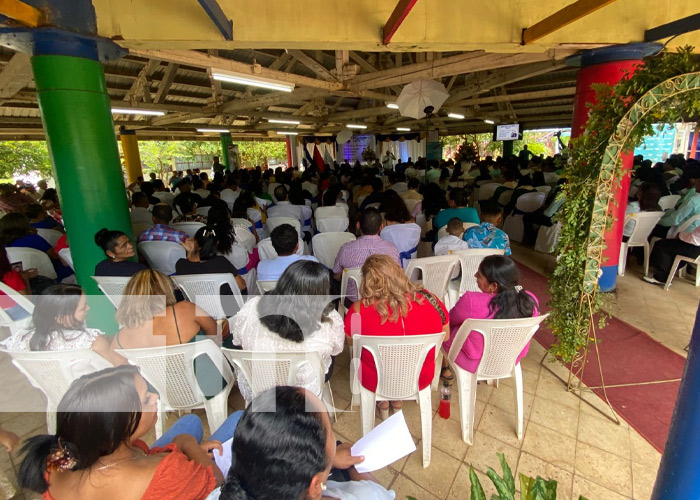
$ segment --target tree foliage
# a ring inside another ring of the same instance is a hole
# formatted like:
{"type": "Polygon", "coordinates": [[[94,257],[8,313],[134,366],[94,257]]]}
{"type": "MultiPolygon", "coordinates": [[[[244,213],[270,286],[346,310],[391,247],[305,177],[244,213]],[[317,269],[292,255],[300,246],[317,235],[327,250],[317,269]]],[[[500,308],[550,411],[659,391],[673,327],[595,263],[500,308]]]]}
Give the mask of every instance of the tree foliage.
{"type": "Polygon", "coordinates": [[[248,167],[262,166],[266,164],[271,160],[276,160],[278,161],[286,159],[286,142],[259,141],[247,141],[235,143],[239,146],[242,162],[248,167]]]}
{"type": "MultiPolygon", "coordinates": [[[[674,77],[699,71],[692,58],[692,48],[686,47],[675,53],[664,52],[647,60],[632,73],[613,86],[602,84],[595,86],[597,103],[591,106],[585,132],[572,141],[571,161],[564,168],[563,176],[569,180],[561,192],[566,201],[555,217],[562,227],[556,251],[558,257],[556,267],[550,282],[552,296],[549,322],[556,339],[551,352],[565,361],[570,361],[586,348],[591,340],[590,329],[593,316],[601,310],[602,297],[585,286],[589,244],[594,203],[606,147],[627,113],[649,90],[674,77]]],[[[643,142],[644,136],[653,134],[653,123],[666,122],[671,123],[700,114],[700,91],[692,91],[678,94],[651,109],[648,113],[635,116],[636,124],[625,140],[622,151],[631,151],[643,142]]],[[[614,179],[612,191],[618,187],[621,179],[628,174],[619,161],[607,174],[614,179]]],[[[605,200],[612,196],[612,192],[599,193],[605,200]]],[[[596,240],[603,237],[595,234],[596,240]]]]}
{"type": "Polygon", "coordinates": [[[44,178],[52,177],[52,170],[47,147],[46,142],[42,141],[0,141],[0,178],[7,179],[12,178],[16,176],[27,175],[35,173],[44,178]]]}

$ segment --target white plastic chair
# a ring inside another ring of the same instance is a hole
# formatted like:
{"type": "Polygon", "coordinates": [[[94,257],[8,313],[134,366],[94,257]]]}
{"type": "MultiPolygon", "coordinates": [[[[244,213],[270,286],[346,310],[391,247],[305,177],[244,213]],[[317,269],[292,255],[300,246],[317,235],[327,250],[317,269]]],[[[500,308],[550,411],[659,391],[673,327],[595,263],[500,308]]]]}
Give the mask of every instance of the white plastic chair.
{"type": "MultiPolygon", "coordinates": [[[[528,213],[533,212],[542,207],[545,201],[546,197],[545,193],[541,192],[532,192],[521,195],[517,200],[515,207],[516,211],[528,213]]],[[[507,216],[504,223],[503,229],[508,235],[510,240],[518,242],[523,242],[524,234],[523,213],[515,213],[517,214],[507,216]]]]}
{"type": "Polygon", "coordinates": [[[56,244],[63,234],[59,231],[53,229],[41,228],[37,228],[37,234],[49,243],[54,248],[56,244]]]}
{"type": "Polygon", "coordinates": [[[316,228],[319,233],[338,232],[343,232],[348,230],[349,224],[349,218],[346,216],[338,217],[340,216],[332,216],[330,217],[323,217],[316,220],[316,228]]]}
{"type": "Polygon", "coordinates": [[[624,275],[627,261],[628,249],[640,246],[644,248],[644,256],[645,276],[649,271],[650,248],[648,240],[649,236],[656,225],[664,214],[663,210],[653,212],[642,212],[627,214],[624,221],[625,226],[631,220],[635,221],[634,229],[627,242],[621,241],[618,269],[618,275],[624,275]]]}
{"type": "Polygon", "coordinates": [[[226,319],[227,317],[221,299],[220,289],[222,285],[228,284],[233,294],[233,296],[239,308],[243,307],[244,302],[237,283],[232,274],[228,273],[216,274],[176,275],[172,277],[173,282],[179,287],[187,299],[201,308],[214,319],[226,319]]]}
{"type": "Polygon", "coordinates": [[[123,292],[131,277],[92,276],[92,279],[96,282],[98,287],[100,290],[117,309],[121,302],[123,296],[123,292]]]}
{"type": "Polygon", "coordinates": [[[679,195],[668,195],[660,198],[658,202],[659,206],[663,210],[673,209],[678,201],[680,200],[681,196],[679,195]]]}
{"type": "Polygon", "coordinates": [[[534,248],[535,251],[546,253],[553,253],[556,248],[561,230],[561,225],[558,221],[551,226],[540,226],[538,232],[534,248]]]}
{"type": "Polygon", "coordinates": [[[14,320],[6,313],[4,309],[0,308],[0,326],[9,328],[11,334],[13,335],[22,328],[26,328],[32,323],[32,316],[34,309],[34,304],[28,297],[18,292],[0,280],[0,291],[11,298],[14,302],[28,313],[28,317],[18,320],[14,320]]]}
{"type": "Polygon", "coordinates": [[[258,280],[257,282],[257,286],[260,293],[261,294],[263,294],[274,289],[277,285],[277,281],[262,281],[258,280]]]}
{"type": "MultiPolygon", "coordinates": [[[[335,410],[333,396],[330,384],[325,382],[325,369],[320,355],[316,351],[302,352],[285,351],[275,352],[250,351],[222,348],[221,350],[226,358],[245,379],[251,389],[253,397],[262,392],[273,387],[282,386],[297,386],[297,373],[303,365],[310,364],[318,380],[322,392],[320,396],[335,419],[335,410]]],[[[246,401],[246,406],[250,405],[250,401],[246,401]]]]}
{"type": "Polygon", "coordinates": [[[194,237],[197,231],[201,228],[206,226],[205,224],[198,222],[181,222],[172,224],[172,227],[177,230],[186,233],[190,237],[194,237]]]}
{"type": "Polygon", "coordinates": [[[199,408],[205,409],[210,430],[217,430],[228,416],[228,396],[234,384],[233,373],[221,351],[212,340],[207,339],[200,341],[179,345],[136,349],[115,349],[116,352],[126,358],[130,363],[139,367],[143,376],[159,392],[158,407],[158,419],[156,425],[156,438],[162,436],[165,419],[165,412],[173,410],[189,410],[199,408]],[[208,356],[217,368],[226,385],[213,397],[207,400],[200,387],[194,374],[194,361],[201,356],[208,356]]]}
{"type": "Polygon", "coordinates": [[[535,191],[541,192],[545,194],[545,197],[548,196],[551,191],[552,187],[547,185],[543,186],[539,186],[535,188],[537,190],[535,191]]]}
{"type": "MultiPolygon", "coordinates": [[[[447,235],[447,225],[443,225],[438,231],[438,240],[447,235]]],[[[465,231],[471,227],[478,226],[479,224],[472,223],[468,222],[463,222],[463,230],[465,231]]]]}
{"type": "Polygon", "coordinates": [[[325,232],[313,236],[312,241],[313,254],[319,261],[322,264],[328,268],[332,269],[335,263],[335,260],[342,245],[348,242],[357,240],[354,234],[346,232],[325,232]]]}
{"type": "Polygon", "coordinates": [[[478,196],[477,201],[486,200],[491,198],[494,194],[497,189],[502,186],[500,183],[487,183],[479,186],[478,196]]]}
{"type": "MultiPolygon", "coordinates": [[[[700,263],[700,257],[693,259],[690,257],[680,255],[676,255],[663,290],[668,291],[669,288],[681,262],[687,262],[686,267],[682,268],[678,273],[681,278],[685,277],[687,266],[692,265],[698,266],[700,263]]],[[[696,266],[695,279],[695,286],[700,288],[700,271],[696,266]]]]}
{"type": "Polygon", "coordinates": [[[414,223],[407,223],[405,224],[395,224],[386,226],[380,233],[380,237],[385,240],[392,242],[396,246],[399,251],[402,267],[406,266],[409,260],[417,257],[417,252],[421,237],[421,227],[414,223]]]}
{"type": "Polygon", "coordinates": [[[314,218],[317,220],[322,218],[331,217],[346,217],[347,215],[346,205],[335,204],[337,205],[318,207],[314,212],[314,218]]]}
{"type": "Polygon", "coordinates": [[[281,225],[286,224],[293,226],[297,232],[297,235],[301,235],[301,224],[299,220],[294,218],[288,217],[268,217],[266,223],[269,234],[277,227],[281,225]]]}
{"type": "Polygon", "coordinates": [[[46,397],[47,402],[46,419],[48,432],[53,435],[56,431],[56,413],[58,404],[74,380],[85,374],[111,367],[113,366],[104,358],[90,349],[80,350],[50,351],[12,351],[0,350],[10,356],[15,367],[26,376],[32,386],[40,390],[46,397]]]}
{"type": "Polygon", "coordinates": [[[64,248],[60,250],[59,250],[58,254],[65,264],[72,269],[74,269],[74,266],[70,248],[64,248]]]}
{"type": "MultiPolygon", "coordinates": [[[[676,237],[677,234],[688,231],[689,228],[697,222],[700,221],[700,214],[697,214],[690,217],[682,223],[669,229],[667,237],[672,238],[676,237]]],[[[649,244],[649,250],[650,255],[656,242],[663,238],[656,237],[652,237],[649,244]]]]}
{"type": "Polygon", "coordinates": [[[361,268],[344,268],[341,277],[340,302],[339,300],[338,312],[341,317],[345,317],[346,310],[344,302],[347,295],[348,282],[351,280],[355,282],[356,288],[358,292],[358,297],[362,281],[362,275],[361,268]]]}
{"type": "Polygon", "coordinates": [[[447,307],[449,300],[447,289],[453,272],[459,264],[459,258],[455,255],[446,255],[414,259],[410,260],[405,271],[410,280],[415,281],[414,275],[417,270],[421,271],[423,287],[438,297],[447,307]]]}
{"type": "Polygon", "coordinates": [[[231,222],[232,226],[237,227],[242,227],[248,229],[251,233],[252,234],[255,230],[254,224],[249,221],[248,219],[238,218],[231,218],[231,222]]]}
{"type": "Polygon", "coordinates": [[[234,233],[235,237],[235,241],[243,246],[249,254],[251,253],[256,244],[255,237],[249,230],[241,226],[233,226],[234,233]]]}
{"type": "MultiPolygon", "coordinates": [[[[278,257],[277,253],[272,245],[271,238],[269,237],[259,241],[257,247],[259,256],[261,260],[270,260],[278,257]]],[[[298,247],[296,253],[298,255],[305,255],[305,245],[303,240],[299,238],[298,243],[298,247]]]]}
{"type": "Polygon", "coordinates": [[[236,200],[240,195],[240,193],[236,191],[235,192],[228,189],[223,189],[220,194],[220,198],[227,203],[230,212],[231,211],[236,200]]]}
{"type": "Polygon", "coordinates": [[[6,247],[7,254],[10,263],[21,262],[24,270],[35,268],[37,269],[38,275],[53,279],[57,279],[57,275],[49,257],[46,253],[32,248],[24,247],[6,247]]]}
{"type": "Polygon", "coordinates": [[[466,249],[464,250],[450,251],[450,255],[456,255],[459,259],[461,271],[461,279],[458,286],[453,286],[452,280],[448,288],[449,300],[450,306],[454,306],[462,295],[467,291],[480,291],[476,281],[475,275],[483,259],[490,255],[504,255],[505,249],[466,249]]]}
{"type": "Polygon", "coordinates": [[[360,397],[361,416],[363,435],[371,431],[374,426],[376,401],[392,401],[415,400],[420,406],[423,448],[423,468],[429,467],[431,459],[432,424],[431,386],[419,390],[418,381],[420,373],[430,351],[434,348],[435,362],[444,337],[444,332],[431,334],[403,336],[379,336],[353,335],[353,357],[350,377],[353,396],[351,406],[356,405],[358,392],[360,397]],[[360,357],[363,349],[367,350],[373,357],[377,373],[377,387],[375,392],[365,389],[359,382],[360,357]]]}
{"type": "Polygon", "coordinates": [[[169,276],[175,273],[175,266],[177,261],[182,258],[186,258],[186,253],[184,247],[178,243],[166,241],[145,241],[138,244],[137,248],[140,254],[142,254],[151,268],[169,276]]]}
{"type": "Polygon", "coordinates": [[[211,206],[206,206],[204,207],[198,207],[196,210],[196,214],[206,216],[208,216],[209,211],[211,208],[211,206]]]}
{"type": "Polygon", "coordinates": [[[421,202],[421,200],[415,199],[404,199],[404,203],[405,203],[409,213],[412,213],[415,208],[416,205],[421,202]]]}
{"type": "Polygon", "coordinates": [[[482,380],[498,380],[511,377],[515,378],[514,391],[516,410],[516,433],[519,440],[523,438],[523,384],[520,364],[516,364],[517,358],[538,329],[540,324],[548,315],[529,318],[498,320],[494,319],[482,320],[468,319],[462,324],[457,333],[446,358],[452,371],[455,375],[459,397],[462,438],[469,445],[473,444],[474,420],[476,401],[477,381],[482,380]],[[475,373],[468,372],[457,365],[455,361],[472,330],[482,335],[484,340],[483,356],[475,373]]]}

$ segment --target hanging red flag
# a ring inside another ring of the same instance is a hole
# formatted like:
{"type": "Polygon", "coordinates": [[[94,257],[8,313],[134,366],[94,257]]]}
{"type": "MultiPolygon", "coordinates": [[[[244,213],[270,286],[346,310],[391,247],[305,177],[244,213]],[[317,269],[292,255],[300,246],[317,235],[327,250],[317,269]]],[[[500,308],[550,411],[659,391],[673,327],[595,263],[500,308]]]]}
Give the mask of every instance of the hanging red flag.
{"type": "Polygon", "coordinates": [[[317,146],[315,144],[314,146],[313,159],[315,164],[316,164],[320,172],[324,172],[325,170],[325,163],[321,154],[317,146]]]}

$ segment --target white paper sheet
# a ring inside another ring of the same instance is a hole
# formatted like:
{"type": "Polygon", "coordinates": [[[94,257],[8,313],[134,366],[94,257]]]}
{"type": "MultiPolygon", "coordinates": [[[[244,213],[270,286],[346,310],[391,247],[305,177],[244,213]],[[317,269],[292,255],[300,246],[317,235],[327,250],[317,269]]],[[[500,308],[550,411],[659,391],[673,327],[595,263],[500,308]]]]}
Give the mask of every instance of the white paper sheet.
{"type": "Polygon", "coordinates": [[[351,450],[352,456],[365,456],[364,462],[355,466],[359,473],[371,472],[383,468],[415,451],[416,447],[408,428],[402,411],[399,411],[379,425],[361,439],[355,443],[351,450]]]}
{"type": "Polygon", "coordinates": [[[231,466],[232,460],[232,447],[233,437],[225,442],[222,443],[223,453],[222,455],[216,448],[213,452],[215,463],[221,471],[224,477],[226,477],[231,466]]]}

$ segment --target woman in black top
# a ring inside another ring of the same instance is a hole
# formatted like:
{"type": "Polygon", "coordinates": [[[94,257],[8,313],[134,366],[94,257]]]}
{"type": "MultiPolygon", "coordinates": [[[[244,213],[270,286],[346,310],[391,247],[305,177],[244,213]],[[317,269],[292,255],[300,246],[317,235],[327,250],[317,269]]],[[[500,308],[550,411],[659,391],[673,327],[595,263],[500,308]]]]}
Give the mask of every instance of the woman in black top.
{"type": "MultiPolygon", "coordinates": [[[[183,244],[187,252],[187,258],[178,260],[176,264],[176,274],[181,275],[204,274],[232,274],[242,294],[247,294],[246,283],[239,274],[235,267],[226,257],[217,254],[217,240],[215,231],[211,226],[206,226],[199,229],[193,238],[188,238],[183,244]]],[[[219,292],[223,295],[232,295],[232,291],[226,283],[219,292]]]]}
{"type": "Polygon", "coordinates": [[[103,228],[95,234],[95,242],[104,252],[107,258],[96,265],[95,270],[95,276],[115,276],[130,277],[141,270],[148,269],[144,264],[128,260],[137,254],[129,237],[121,231],[103,228]]]}

